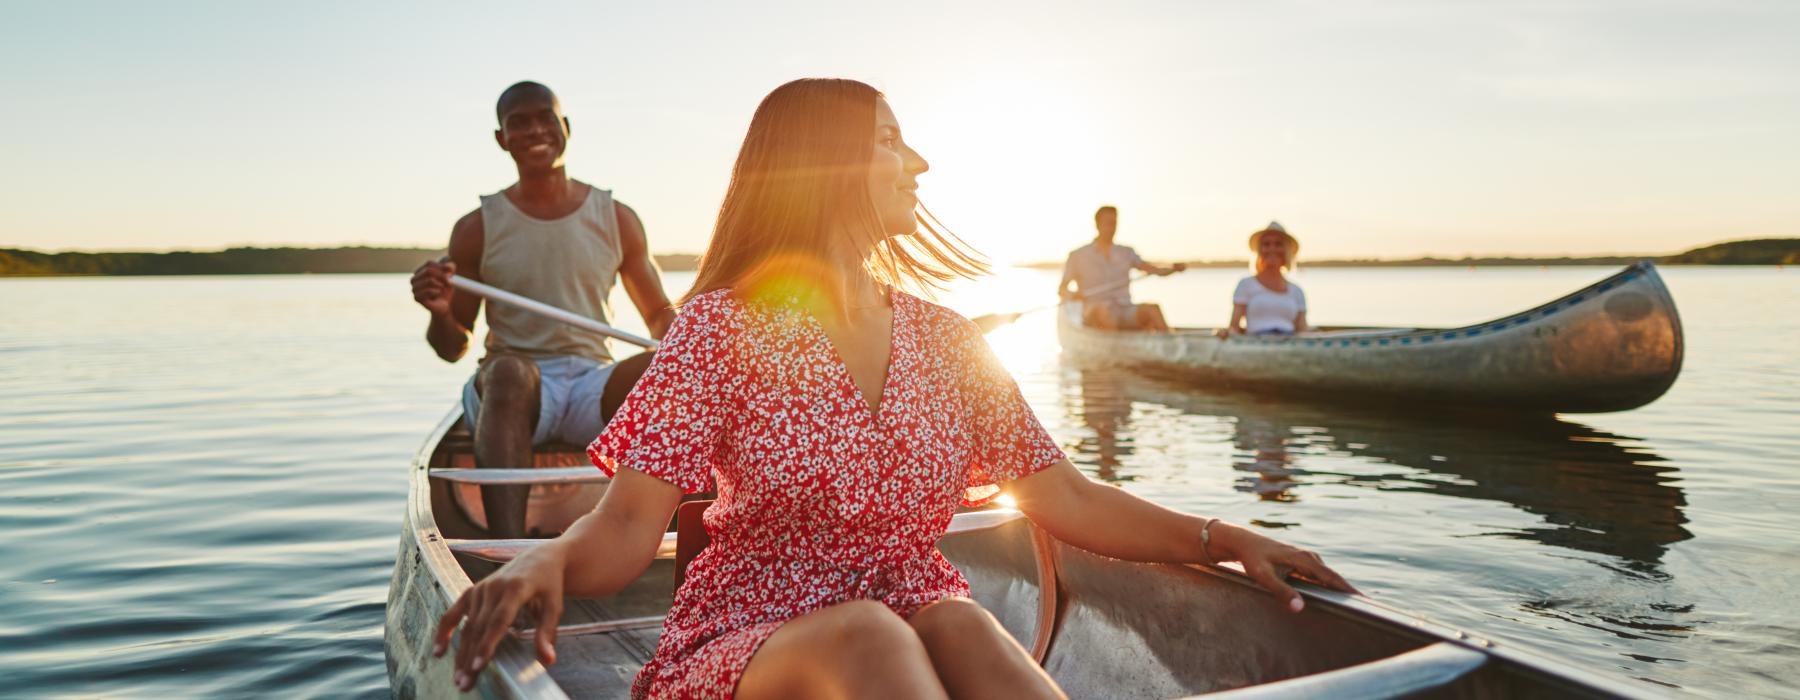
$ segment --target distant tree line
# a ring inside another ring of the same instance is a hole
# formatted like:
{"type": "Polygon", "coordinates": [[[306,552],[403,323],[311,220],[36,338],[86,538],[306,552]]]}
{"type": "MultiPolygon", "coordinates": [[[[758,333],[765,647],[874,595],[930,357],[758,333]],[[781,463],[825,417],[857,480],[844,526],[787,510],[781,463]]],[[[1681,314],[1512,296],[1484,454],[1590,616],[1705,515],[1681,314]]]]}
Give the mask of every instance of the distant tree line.
{"type": "Polygon", "coordinates": [[[1703,247],[1663,258],[1662,262],[1672,264],[1743,265],[1800,264],[1800,239],[1789,238],[1785,239],[1760,239],[1728,242],[1703,247]]]}
{"type": "MultiPolygon", "coordinates": [[[[1402,260],[1384,259],[1351,259],[1301,260],[1302,267],[1411,267],[1456,266],[1494,267],[1515,266],[1622,265],[1648,260],[1667,265],[1777,265],[1800,264],[1800,238],[1733,241],[1710,245],[1673,255],[1606,256],[1538,258],[1516,257],[1476,257],[1448,258],[1426,257],[1402,260]]],[[[1229,268],[1248,266],[1248,260],[1226,260],[1222,261],[1187,261],[1189,267],[1229,268]]],[[[1032,268],[1061,269],[1062,262],[1042,262],[1025,265],[1032,268]]]]}
{"type": "MultiPolygon", "coordinates": [[[[211,252],[146,252],[54,253],[0,248],[0,277],[21,276],[387,273],[410,272],[423,260],[444,255],[442,250],[419,248],[346,247],[342,248],[261,248],[243,247],[211,252]]],[[[1428,257],[1410,260],[1330,260],[1302,261],[1303,266],[1322,267],[1375,266],[1528,266],[1551,265],[1622,265],[1650,258],[1664,264],[1741,265],[1800,264],[1800,238],[1733,241],[1711,245],[1670,256],[1614,256],[1543,258],[1471,257],[1456,259],[1428,257]]],[[[667,271],[691,271],[697,268],[698,256],[687,254],[655,255],[658,265],[667,271]]],[[[1246,261],[1196,261],[1188,264],[1198,267],[1243,267],[1246,261]]],[[[1028,267],[1060,268],[1061,263],[1037,263],[1028,267]]]]}
{"type": "MultiPolygon", "coordinates": [[[[426,259],[443,256],[442,249],[350,247],[340,248],[256,248],[244,247],[212,252],[152,252],[48,253],[18,249],[0,249],[0,276],[165,275],[378,273],[410,272],[426,259]]],[[[693,270],[698,259],[693,255],[658,255],[657,262],[666,270],[693,270]]]]}

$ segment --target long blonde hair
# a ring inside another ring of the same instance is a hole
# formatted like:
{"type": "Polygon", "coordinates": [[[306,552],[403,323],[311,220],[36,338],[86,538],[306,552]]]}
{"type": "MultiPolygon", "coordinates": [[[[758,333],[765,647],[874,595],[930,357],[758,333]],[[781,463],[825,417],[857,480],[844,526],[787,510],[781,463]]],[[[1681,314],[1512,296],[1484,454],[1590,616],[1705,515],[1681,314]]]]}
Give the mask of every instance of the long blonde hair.
{"type": "Polygon", "coordinates": [[[798,297],[804,302],[843,307],[844,271],[833,259],[833,236],[847,229],[872,251],[863,268],[876,283],[930,291],[955,278],[979,276],[989,268],[978,253],[947,231],[921,206],[916,214],[920,229],[912,235],[888,237],[868,193],[868,176],[874,145],[877,89],[852,79],[798,79],[776,88],[758,105],[740,149],[710,242],[700,262],[696,280],[682,300],[727,287],[748,298],[771,300],[798,297]]]}

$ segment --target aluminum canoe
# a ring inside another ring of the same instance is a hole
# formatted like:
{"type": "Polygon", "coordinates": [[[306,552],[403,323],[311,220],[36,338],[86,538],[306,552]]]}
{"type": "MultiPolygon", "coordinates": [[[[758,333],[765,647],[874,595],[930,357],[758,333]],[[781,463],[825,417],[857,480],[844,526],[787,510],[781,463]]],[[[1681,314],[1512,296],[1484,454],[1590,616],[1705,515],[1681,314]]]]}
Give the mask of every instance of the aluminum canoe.
{"type": "MultiPolygon", "coordinates": [[[[1051,539],[1015,510],[996,509],[960,513],[938,546],[969,578],[974,596],[1030,651],[1073,698],[1184,698],[1202,695],[1234,699],[1441,697],[1609,698],[1654,696],[1647,686],[1602,676],[1406,614],[1370,599],[1300,586],[1309,603],[1304,613],[1291,614],[1232,568],[1137,564],[1100,557],[1051,539]]],[[[456,487],[469,481],[472,446],[458,407],[450,410],[410,463],[409,494],[387,609],[385,647],[392,694],[400,698],[456,696],[449,659],[430,656],[432,628],[453,600],[477,580],[537,541],[489,539],[456,496],[456,487]]],[[[477,692],[485,698],[627,698],[631,680],[655,648],[672,595],[675,543],[672,533],[646,573],[620,593],[604,599],[568,599],[558,639],[558,663],[546,668],[536,660],[525,630],[505,639],[480,677],[477,692]]],[[[563,486],[578,478],[584,490],[571,498],[590,501],[604,490],[606,480],[582,478],[566,466],[580,454],[570,447],[540,453],[544,483],[563,486]]],[[[529,479],[528,470],[484,470],[512,484],[529,479]]]]}
{"type": "Polygon", "coordinates": [[[1288,394],[1419,403],[1451,403],[1478,408],[1551,413],[1589,413],[1628,410],[1654,401],[1672,385],[1681,370],[1684,348],[1682,328],[1672,297],[1651,262],[1641,262],[1566,296],[1525,311],[1476,325],[1446,329],[1384,328],[1328,328],[1292,336],[1232,336],[1221,341],[1212,330],[1183,328],[1167,333],[1104,331],[1083,326],[1078,302],[1059,308],[1058,333],[1065,356],[1079,365],[1131,367],[1193,383],[1268,388],[1288,394]]]}

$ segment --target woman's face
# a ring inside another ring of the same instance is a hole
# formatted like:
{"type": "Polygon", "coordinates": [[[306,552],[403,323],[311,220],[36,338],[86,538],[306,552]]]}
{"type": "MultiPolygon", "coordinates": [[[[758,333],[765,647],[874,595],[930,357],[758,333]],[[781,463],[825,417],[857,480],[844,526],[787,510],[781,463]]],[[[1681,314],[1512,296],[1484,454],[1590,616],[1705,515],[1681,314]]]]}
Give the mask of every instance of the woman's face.
{"type": "Polygon", "coordinates": [[[1288,264],[1287,255],[1287,239],[1280,235],[1272,233],[1261,236],[1258,240],[1258,249],[1259,267],[1274,268],[1282,267],[1288,264]]]}
{"type": "Polygon", "coordinates": [[[916,192],[918,175],[928,170],[928,163],[902,140],[898,123],[891,108],[884,98],[877,98],[873,152],[868,179],[869,196],[886,235],[891,236],[906,235],[916,232],[917,222],[914,212],[919,202],[916,192]]]}

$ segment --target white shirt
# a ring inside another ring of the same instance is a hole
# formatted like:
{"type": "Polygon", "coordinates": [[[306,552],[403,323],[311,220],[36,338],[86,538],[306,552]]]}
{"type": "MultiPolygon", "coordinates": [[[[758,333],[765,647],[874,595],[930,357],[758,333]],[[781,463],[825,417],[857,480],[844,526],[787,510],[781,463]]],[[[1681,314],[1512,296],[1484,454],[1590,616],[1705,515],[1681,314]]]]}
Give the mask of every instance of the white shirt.
{"type": "Polygon", "coordinates": [[[1306,311],[1305,295],[1299,286],[1289,281],[1285,292],[1278,293],[1267,288],[1254,276],[1248,276],[1239,282],[1233,295],[1233,303],[1246,305],[1246,332],[1252,334],[1273,332],[1290,334],[1295,332],[1295,322],[1299,314],[1306,311]]]}
{"type": "Polygon", "coordinates": [[[1103,253],[1097,243],[1090,243],[1071,252],[1065,265],[1064,284],[1073,279],[1076,283],[1078,292],[1084,295],[1084,301],[1091,303],[1103,302],[1125,304],[1131,304],[1130,284],[1124,284],[1133,268],[1145,262],[1131,247],[1115,244],[1103,253]],[[1088,291],[1108,285],[1117,285],[1112,288],[1092,294],[1088,291]]]}

